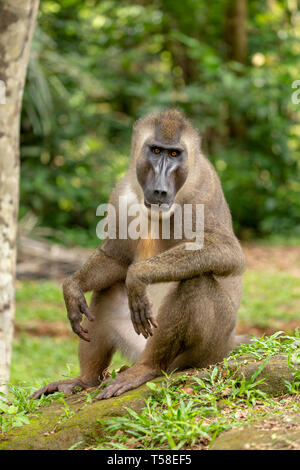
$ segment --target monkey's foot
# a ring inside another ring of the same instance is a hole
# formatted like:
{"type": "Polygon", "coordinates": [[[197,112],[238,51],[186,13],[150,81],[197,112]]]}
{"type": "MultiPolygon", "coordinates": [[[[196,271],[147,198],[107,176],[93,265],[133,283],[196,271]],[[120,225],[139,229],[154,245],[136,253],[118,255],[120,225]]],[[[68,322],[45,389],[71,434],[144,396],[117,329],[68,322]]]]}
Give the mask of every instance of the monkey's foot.
{"type": "MultiPolygon", "coordinates": [[[[117,375],[117,377],[105,388],[96,396],[96,399],[106,399],[110,398],[114,396],[118,396],[127,391],[134,389],[148,381],[161,375],[159,371],[144,366],[134,365],[125,371],[117,375]]],[[[103,383],[108,383],[108,380],[103,383]]]]}
{"type": "Polygon", "coordinates": [[[58,392],[62,392],[69,396],[79,391],[89,388],[93,386],[98,386],[99,382],[87,384],[83,382],[78,378],[74,378],[69,380],[63,381],[52,382],[32,394],[29,398],[37,399],[44,395],[48,395],[58,391],[58,392]]]}

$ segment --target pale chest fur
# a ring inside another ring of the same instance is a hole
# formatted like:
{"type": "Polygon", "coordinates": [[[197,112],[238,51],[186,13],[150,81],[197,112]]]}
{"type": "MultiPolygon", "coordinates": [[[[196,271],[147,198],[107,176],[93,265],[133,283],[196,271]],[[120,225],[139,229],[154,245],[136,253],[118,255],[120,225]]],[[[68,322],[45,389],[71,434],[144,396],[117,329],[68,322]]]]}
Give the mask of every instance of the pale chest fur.
{"type": "MultiPolygon", "coordinates": [[[[147,292],[149,299],[152,303],[152,313],[156,318],[160,307],[169,293],[177,287],[178,282],[161,282],[153,284],[147,286],[147,292]]],[[[148,239],[139,240],[137,254],[137,260],[140,260],[152,257],[157,255],[161,252],[160,245],[160,241],[155,239],[148,238],[148,239]]]]}

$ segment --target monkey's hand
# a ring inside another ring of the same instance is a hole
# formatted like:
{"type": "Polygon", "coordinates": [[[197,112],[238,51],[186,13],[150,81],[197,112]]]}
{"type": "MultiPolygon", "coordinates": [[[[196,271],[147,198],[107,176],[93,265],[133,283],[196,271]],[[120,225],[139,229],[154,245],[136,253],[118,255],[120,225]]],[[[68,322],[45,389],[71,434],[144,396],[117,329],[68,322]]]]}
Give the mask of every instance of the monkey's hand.
{"type": "Polygon", "coordinates": [[[151,305],[146,292],[146,284],[139,280],[137,276],[133,267],[131,267],[128,271],[126,279],[126,285],[127,289],[129,306],[131,314],[131,319],[135,330],[138,335],[141,333],[147,339],[148,337],[153,335],[152,326],[157,327],[158,325],[155,319],[152,314],[151,305]]]}
{"type": "Polygon", "coordinates": [[[89,342],[88,330],[82,327],[81,322],[83,313],[91,322],[95,319],[93,315],[90,311],[88,307],[83,293],[76,281],[70,278],[64,282],[63,287],[63,292],[69,320],[72,328],[75,333],[82,339],[89,342]]]}

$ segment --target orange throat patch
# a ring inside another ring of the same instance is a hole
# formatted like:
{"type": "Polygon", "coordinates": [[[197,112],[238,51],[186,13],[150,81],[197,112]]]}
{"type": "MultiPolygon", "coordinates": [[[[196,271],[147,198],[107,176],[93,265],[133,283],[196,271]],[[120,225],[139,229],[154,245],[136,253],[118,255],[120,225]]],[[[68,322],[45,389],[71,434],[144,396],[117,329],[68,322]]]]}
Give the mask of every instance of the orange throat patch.
{"type": "Polygon", "coordinates": [[[159,254],[159,239],[153,239],[149,237],[149,238],[145,239],[141,239],[139,240],[137,253],[138,253],[138,259],[140,260],[153,257],[154,256],[158,254],[159,254]]]}

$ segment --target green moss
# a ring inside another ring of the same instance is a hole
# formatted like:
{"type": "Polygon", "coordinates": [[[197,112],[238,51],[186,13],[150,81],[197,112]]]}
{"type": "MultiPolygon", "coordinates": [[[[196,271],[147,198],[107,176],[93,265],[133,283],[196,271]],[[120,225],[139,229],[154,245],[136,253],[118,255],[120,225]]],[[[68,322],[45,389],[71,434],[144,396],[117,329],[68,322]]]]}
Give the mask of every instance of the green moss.
{"type": "MultiPolygon", "coordinates": [[[[286,384],[293,381],[294,375],[300,367],[296,360],[293,368],[287,358],[289,348],[296,353],[298,340],[287,337],[280,343],[278,339],[276,334],[264,341],[265,351],[262,347],[261,340],[257,339],[255,345],[248,347],[251,353],[239,356],[238,352],[228,360],[216,366],[201,370],[193,370],[172,374],[171,378],[161,377],[152,381],[159,385],[150,389],[146,384],[119,397],[99,401],[90,399],[95,391],[83,392],[65,399],[58,396],[58,400],[38,409],[41,415],[32,415],[30,424],[14,429],[0,441],[0,449],[68,449],[80,441],[84,445],[97,441],[97,436],[103,435],[103,429],[107,434],[107,422],[115,420],[114,426],[119,430],[120,420],[128,421],[128,408],[137,414],[130,414],[136,419],[143,415],[148,419],[151,426],[153,417],[159,415],[159,402],[154,400],[158,409],[153,409],[154,414],[147,418],[146,414],[145,401],[156,390],[161,390],[164,396],[174,389],[180,396],[178,405],[169,396],[170,401],[167,407],[162,403],[162,410],[175,410],[177,415],[179,405],[184,404],[182,387],[191,386],[195,389],[195,401],[190,397],[190,407],[198,406],[201,412],[195,410],[197,418],[209,416],[209,412],[219,414],[217,401],[224,398],[224,392],[226,388],[225,398],[230,393],[234,406],[239,402],[251,407],[256,399],[270,401],[268,397],[281,395],[287,393],[286,384]],[[270,358],[267,353],[272,342],[273,350],[277,343],[278,353],[270,358]],[[287,354],[281,353],[280,347],[287,354]]],[[[218,429],[218,433],[233,426],[224,422],[218,429]]],[[[195,426],[195,432],[199,434],[199,422],[195,426]]],[[[170,419],[169,426],[173,425],[170,419]]]]}
{"type": "Polygon", "coordinates": [[[119,397],[101,401],[95,401],[90,404],[86,404],[86,393],[84,392],[72,397],[64,399],[73,414],[68,420],[64,413],[65,407],[63,403],[54,403],[47,406],[42,409],[42,415],[32,418],[30,424],[15,429],[6,436],[0,440],[0,450],[21,449],[67,449],[79,441],[90,441],[94,439],[94,433],[100,430],[99,419],[104,419],[109,416],[120,416],[127,412],[127,406],[137,410],[141,409],[144,405],[144,399],[149,393],[149,388],[145,385],[135,390],[127,393],[119,397]]]}

